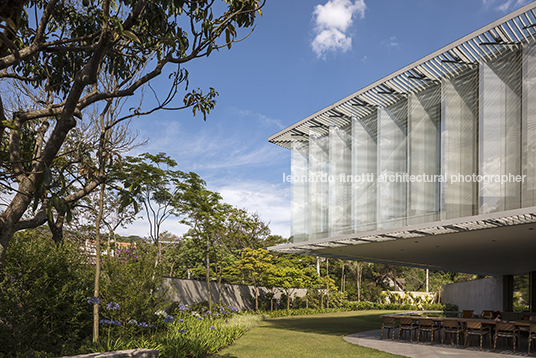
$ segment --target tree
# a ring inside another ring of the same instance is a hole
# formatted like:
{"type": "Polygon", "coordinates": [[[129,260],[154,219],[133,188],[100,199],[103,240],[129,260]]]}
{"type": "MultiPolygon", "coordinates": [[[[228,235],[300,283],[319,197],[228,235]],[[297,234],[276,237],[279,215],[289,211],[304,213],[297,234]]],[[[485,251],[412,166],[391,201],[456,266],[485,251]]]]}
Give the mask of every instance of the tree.
{"type": "Polygon", "coordinates": [[[319,277],[317,272],[316,271],[313,267],[307,267],[303,269],[304,276],[303,277],[303,287],[307,289],[307,292],[305,296],[306,302],[306,308],[309,308],[309,290],[316,288],[320,285],[320,277],[319,277]]]}
{"type": "Polygon", "coordinates": [[[242,253],[242,258],[236,263],[240,270],[246,272],[254,286],[255,290],[255,308],[258,312],[258,285],[263,282],[265,278],[268,274],[272,266],[271,261],[273,256],[266,250],[262,249],[252,249],[246,248],[242,253]]]}
{"type": "Polygon", "coordinates": [[[212,313],[212,303],[210,283],[210,260],[211,248],[216,238],[221,236],[223,223],[225,219],[226,213],[231,209],[229,205],[221,203],[221,198],[220,194],[206,189],[206,184],[202,179],[193,174],[183,185],[184,190],[181,197],[180,209],[185,217],[179,221],[191,227],[187,235],[204,247],[205,271],[205,275],[207,286],[207,298],[209,305],[209,309],[212,313]]]}
{"type": "Polygon", "coordinates": [[[281,287],[284,291],[287,297],[287,309],[290,309],[290,299],[293,292],[298,288],[303,287],[304,283],[304,274],[302,270],[294,267],[279,267],[274,273],[275,286],[281,287]]]}
{"type": "Polygon", "coordinates": [[[102,1],[85,0],[82,5],[77,2],[52,0],[23,0],[1,7],[0,24],[4,29],[0,37],[0,78],[7,82],[29,84],[44,91],[44,95],[30,108],[10,108],[3,105],[4,92],[0,98],[0,141],[2,148],[0,183],[13,197],[0,216],[0,265],[4,260],[5,252],[14,232],[26,228],[39,226],[46,222],[46,214],[21,220],[33,201],[33,213],[40,207],[46,209],[49,202],[61,211],[93,190],[105,180],[104,172],[96,173],[72,194],[61,193],[57,201],[47,191],[51,178],[50,170],[69,134],[77,125],[77,118],[82,118],[88,107],[111,99],[132,96],[145,85],[162,74],[167,65],[177,66],[171,76],[170,92],[152,108],[135,107],[122,120],[151,113],[157,110],[192,108],[194,115],[200,111],[205,117],[214,106],[216,93],[212,87],[206,95],[199,89],[185,94],[182,105],[175,107],[171,106],[182,83],[188,83],[188,72],[181,66],[197,58],[210,55],[214,50],[230,46],[240,39],[237,29],[251,27],[264,4],[257,0],[228,0],[216,7],[213,1],[160,0],[102,1]],[[112,89],[101,86],[99,79],[106,75],[115,76],[118,85],[112,89]]]}
{"type": "Polygon", "coordinates": [[[157,255],[155,266],[161,261],[160,227],[170,216],[177,216],[182,213],[180,204],[186,182],[198,179],[195,173],[188,173],[177,170],[173,170],[177,165],[176,161],[172,159],[164,153],[153,155],[149,153],[144,153],[136,157],[126,157],[116,170],[115,177],[121,182],[123,195],[122,200],[122,206],[128,206],[131,201],[142,205],[148,222],[150,226],[149,238],[157,248],[157,255]]]}

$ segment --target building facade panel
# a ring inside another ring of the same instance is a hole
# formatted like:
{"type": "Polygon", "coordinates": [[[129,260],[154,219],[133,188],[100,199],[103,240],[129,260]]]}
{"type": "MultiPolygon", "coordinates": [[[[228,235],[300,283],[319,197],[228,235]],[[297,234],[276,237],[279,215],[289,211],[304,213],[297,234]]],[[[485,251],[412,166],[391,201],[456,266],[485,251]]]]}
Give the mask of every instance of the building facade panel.
{"type": "Polygon", "coordinates": [[[484,28],[367,87],[273,136],[272,141],[292,150],[292,233],[294,242],[339,237],[347,235],[489,214],[536,206],[536,21],[531,4],[484,28]],[[504,24],[516,30],[510,34],[502,31],[504,24]]]}

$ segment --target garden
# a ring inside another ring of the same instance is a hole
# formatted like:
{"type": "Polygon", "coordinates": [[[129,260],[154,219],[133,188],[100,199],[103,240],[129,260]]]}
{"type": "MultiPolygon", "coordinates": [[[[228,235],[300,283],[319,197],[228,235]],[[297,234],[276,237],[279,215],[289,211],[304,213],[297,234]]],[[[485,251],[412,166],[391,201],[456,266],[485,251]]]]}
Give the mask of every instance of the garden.
{"type": "MultiPolygon", "coordinates": [[[[248,331],[257,325],[261,330],[279,319],[328,316],[336,314],[365,315],[367,323],[358,329],[379,329],[378,310],[395,310],[416,308],[408,303],[385,303],[365,301],[348,301],[348,292],[341,292],[336,286],[333,279],[317,281],[306,297],[295,298],[289,288],[280,288],[284,296],[277,302],[269,295],[257,298],[259,310],[241,311],[236,307],[206,301],[191,305],[169,301],[168,294],[162,285],[162,274],[168,267],[165,262],[155,267],[155,262],[158,252],[154,245],[140,241],[126,248],[115,250],[113,255],[103,253],[99,297],[94,296],[95,266],[88,255],[80,252],[80,242],[67,239],[58,246],[46,230],[29,230],[16,233],[2,269],[0,284],[0,357],[47,357],[138,348],[157,349],[162,357],[200,357],[213,354],[226,347],[232,346],[248,331]],[[98,306],[98,340],[93,340],[94,306],[98,306]],[[329,290],[324,286],[326,281],[330,284],[329,290]]],[[[244,263],[248,260],[238,260],[235,264],[235,280],[241,280],[241,266],[247,283],[262,284],[274,279],[271,275],[255,273],[244,263]]],[[[293,261],[303,263],[299,257],[287,257],[282,261],[286,265],[293,261]]],[[[430,304],[426,309],[445,309],[442,305],[430,304]]],[[[294,275],[298,280],[288,282],[299,284],[301,275],[294,275]]],[[[346,334],[355,333],[349,325],[346,334]]]]}

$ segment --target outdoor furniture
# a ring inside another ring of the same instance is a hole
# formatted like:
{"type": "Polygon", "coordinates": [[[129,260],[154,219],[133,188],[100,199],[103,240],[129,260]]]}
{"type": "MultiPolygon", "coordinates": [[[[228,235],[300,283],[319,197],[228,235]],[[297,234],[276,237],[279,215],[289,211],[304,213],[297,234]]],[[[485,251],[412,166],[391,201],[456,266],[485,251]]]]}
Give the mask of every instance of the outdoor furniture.
{"type": "Polygon", "coordinates": [[[531,321],[529,329],[528,344],[528,353],[530,356],[530,352],[532,341],[532,340],[536,340],[536,323],[532,323],[531,321]]]}
{"type": "Polygon", "coordinates": [[[431,319],[425,318],[421,318],[423,319],[419,319],[418,331],[417,342],[419,342],[421,332],[425,332],[425,333],[429,332],[431,336],[431,343],[433,343],[434,335],[435,331],[439,331],[440,327],[431,319]]]}
{"type": "Polygon", "coordinates": [[[381,335],[380,339],[383,339],[383,335],[384,329],[385,327],[387,330],[387,337],[388,337],[391,330],[392,330],[392,339],[394,340],[395,333],[395,329],[399,327],[398,326],[394,317],[383,317],[382,328],[381,335]]]}
{"type": "Polygon", "coordinates": [[[472,318],[474,310],[463,310],[462,314],[459,316],[462,318],[472,318]]]}
{"type": "Polygon", "coordinates": [[[490,319],[493,318],[493,312],[495,311],[491,310],[483,310],[480,316],[482,318],[490,319]]]}
{"type": "Polygon", "coordinates": [[[492,345],[491,338],[491,331],[490,327],[484,327],[482,322],[478,321],[466,321],[465,338],[464,348],[465,347],[466,347],[469,336],[479,336],[480,338],[480,350],[482,350],[482,345],[483,337],[489,334],[490,338],[490,349],[492,345]]]}
{"type": "Polygon", "coordinates": [[[410,340],[412,343],[413,333],[414,331],[418,329],[418,325],[417,325],[416,321],[411,318],[407,317],[400,317],[399,332],[398,337],[398,341],[400,341],[400,337],[403,331],[404,333],[409,330],[410,334],[410,340]]]}
{"type": "Polygon", "coordinates": [[[463,333],[463,327],[458,320],[443,320],[443,327],[442,334],[441,345],[443,345],[445,334],[446,334],[450,335],[451,341],[451,345],[453,344],[452,335],[456,335],[456,341],[457,345],[455,346],[459,347],[459,337],[460,333],[463,333]]]}
{"type": "Polygon", "coordinates": [[[497,322],[495,328],[495,334],[494,339],[495,341],[493,350],[495,350],[497,344],[498,338],[507,338],[513,340],[513,350],[515,354],[516,338],[517,340],[519,336],[519,330],[514,323],[497,322]]]}

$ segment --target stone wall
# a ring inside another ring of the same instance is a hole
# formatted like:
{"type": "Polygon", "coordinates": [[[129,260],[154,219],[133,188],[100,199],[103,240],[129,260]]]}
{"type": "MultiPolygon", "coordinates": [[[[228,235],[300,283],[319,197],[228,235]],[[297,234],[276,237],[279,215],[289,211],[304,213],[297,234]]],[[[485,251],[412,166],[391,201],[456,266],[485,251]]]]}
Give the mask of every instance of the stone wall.
{"type": "Polygon", "coordinates": [[[479,315],[484,310],[502,311],[503,307],[503,299],[502,295],[503,289],[502,277],[491,277],[487,278],[450,284],[445,286],[443,294],[443,303],[449,303],[457,305],[460,311],[465,310],[473,310],[475,314],[479,315]]]}
{"type": "Polygon", "coordinates": [[[100,353],[95,353],[66,357],[60,357],[63,358],[158,358],[158,351],[154,350],[147,349],[143,349],[139,349],[125,350],[100,353]]]}
{"type": "MultiPolygon", "coordinates": [[[[184,304],[194,304],[207,300],[207,286],[205,281],[190,280],[171,278],[164,278],[164,286],[170,289],[171,300],[175,302],[180,302],[184,304]]],[[[254,302],[255,295],[254,286],[242,285],[232,285],[221,283],[221,300],[224,305],[231,305],[243,310],[250,310],[254,309],[254,302]]],[[[220,302],[220,296],[217,282],[211,282],[211,294],[212,302],[220,302]]],[[[295,289],[291,296],[301,297],[306,294],[306,289],[295,289]]],[[[263,287],[259,287],[259,296],[270,292],[267,288],[263,287]]],[[[275,289],[275,299],[279,299],[281,295],[278,289],[275,289]]]]}

